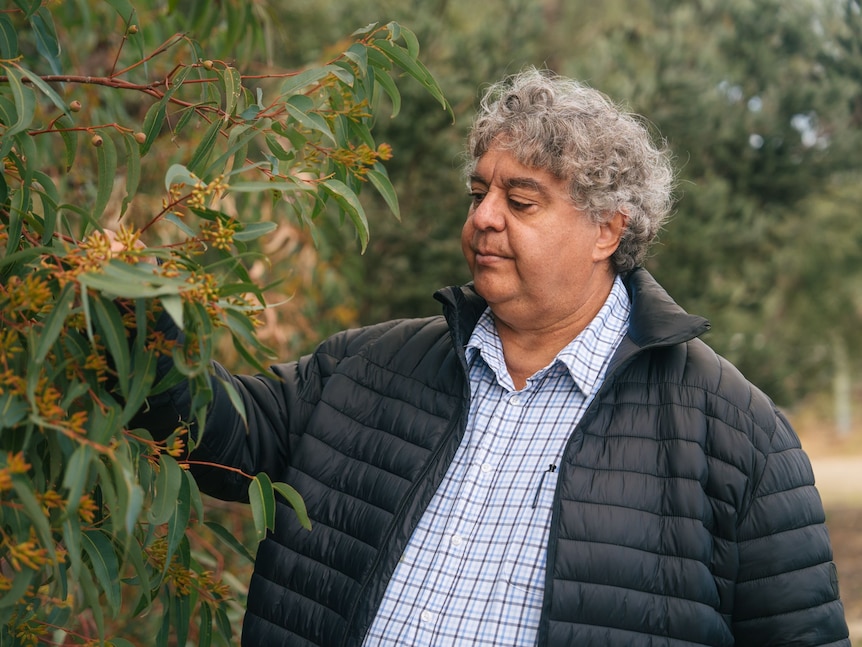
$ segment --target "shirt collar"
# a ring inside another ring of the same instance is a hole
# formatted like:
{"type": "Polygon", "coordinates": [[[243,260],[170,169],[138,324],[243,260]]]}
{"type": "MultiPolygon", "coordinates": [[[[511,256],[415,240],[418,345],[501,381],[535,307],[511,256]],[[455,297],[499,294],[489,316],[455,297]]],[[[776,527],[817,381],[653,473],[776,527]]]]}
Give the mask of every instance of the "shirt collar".
{"type": "MultiPolygon", "coordinates": [[[[620,277],[617,276],[607,299],[598,313],[583,331],[560,351],[549,365],[530,378],[527,383],[543,375],[554,366],[559,364],[565,367],[578,389],[585,395],[591,395],[600,385],[610,359],[627,331],[631,305],[629,297],[620,277]]],[[[497,376],[498,382],[511,388],[511,379],[506,368],[502,345],[490,309],[486,308],[478,321],[465,348],[468,365],[472,366],[479,356],[497,376]]]]}

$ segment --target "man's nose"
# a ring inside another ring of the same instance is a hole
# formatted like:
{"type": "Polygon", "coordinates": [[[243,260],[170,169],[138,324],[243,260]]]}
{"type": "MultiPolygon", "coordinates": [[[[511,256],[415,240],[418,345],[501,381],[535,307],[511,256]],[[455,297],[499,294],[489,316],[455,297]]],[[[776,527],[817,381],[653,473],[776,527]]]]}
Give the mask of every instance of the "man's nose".
{"type": "Polygon", "coordinates": [[[473,214],[474,227],[480,230],[502,230],[505,226],[505,198],[493,192],[488,192],[478,204],[474,207],[473,214]]]}

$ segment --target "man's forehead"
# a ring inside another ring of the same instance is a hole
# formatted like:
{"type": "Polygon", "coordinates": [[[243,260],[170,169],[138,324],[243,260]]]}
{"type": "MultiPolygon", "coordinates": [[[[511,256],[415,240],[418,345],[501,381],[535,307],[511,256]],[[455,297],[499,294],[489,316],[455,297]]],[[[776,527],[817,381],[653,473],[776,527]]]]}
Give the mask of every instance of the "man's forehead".
{"type": "Polygon", "coordinates": [[[516,162],[513,169],[505,165],[496,164],[492,167],[482,168],[481,160],[470,177],[471,183],[489,186],[495,182],[507,190],[514,189],[522,189],[535,192],[544,195],[550,195],[559,189],[560,181],[549,173],[538,169],[532,169],[516,162]]]}

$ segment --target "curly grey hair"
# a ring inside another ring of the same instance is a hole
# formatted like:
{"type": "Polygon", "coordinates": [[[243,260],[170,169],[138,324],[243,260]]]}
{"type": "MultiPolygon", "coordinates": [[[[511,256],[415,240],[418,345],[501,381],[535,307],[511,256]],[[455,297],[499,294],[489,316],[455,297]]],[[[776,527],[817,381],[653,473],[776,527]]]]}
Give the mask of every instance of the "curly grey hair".
{"type": "Polygon", "coordinates": [[[521,164],[546,171],[568,182],[570,196],[575,206],[586,213],[595,222],[601,222],[621,211],[628,219],[619,247],[610,259],[615,271],[621,274],[642,264],[650,245],[670,214],[674,176],[667,150],[655,144],[642,118],[622,110],[602,93],[583,84],[545,71],[530,68],[489,87],[483,98],[469,136],[466,177],[472,174],[480,157],[492,147],[501,147],[510,151],[521,164]]]}

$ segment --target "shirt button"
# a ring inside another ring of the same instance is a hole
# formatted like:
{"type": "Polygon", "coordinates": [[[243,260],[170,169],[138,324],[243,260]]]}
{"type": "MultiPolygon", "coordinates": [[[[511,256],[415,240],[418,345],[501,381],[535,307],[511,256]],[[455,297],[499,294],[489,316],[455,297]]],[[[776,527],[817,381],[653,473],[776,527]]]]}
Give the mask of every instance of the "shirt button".
{"type": "Polygon", "coordinates": [[[520,404],[521,402],[521,396],[516,394],[516,395],[511,396],[510,400],[509,398],[509,403],[516,406],[520,404]]]}
{"type": "Polygon", "coordinates": [[[451,537],[450,542],[453,546],[457,546],[461,545],[462,541],[462,537],[461,536],[456,534],[451,537]]]}
{"type": "Polygon", "coordinates": [[[433,619],[433,615],[430,611],[426,610],[425,610],[421,612],[420,617],[423,622],[431,622],[433,619]]]}
{"type": "Polygon", "coordinates": [[[487,463],[483,463],[480,468],[483,473],[487,473],[491,471],[492,470],[492,466],[491,465],[487,463]]]}

